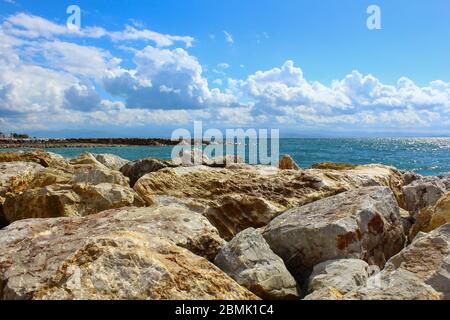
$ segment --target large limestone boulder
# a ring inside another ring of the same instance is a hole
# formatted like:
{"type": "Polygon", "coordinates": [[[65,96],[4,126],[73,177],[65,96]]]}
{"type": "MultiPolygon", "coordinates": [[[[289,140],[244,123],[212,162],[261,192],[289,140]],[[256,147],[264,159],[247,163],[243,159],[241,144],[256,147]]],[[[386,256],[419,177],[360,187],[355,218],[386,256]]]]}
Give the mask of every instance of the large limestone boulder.
{"type": "Polygon", "coordinates": [[[135,193],[133,189],[119,185],[104,183],[96,185],[82,183],[80,184],[57,184],[51,185],[41,188],[29,189],[19,194],[7,194],[3,209],[6,221],[11,222],[23,219],[36,218],[64,217],[83,216],[100,212],[109,209],[133,205],[138,206],[143,206],[144,204],[141,198],[135,193]]]}
{"type": "Polygon", "coordinates": [[[109,169],[105,167],[78,166],[75,170],[73,175],[70,180],[69,183],[73,184],[80,183],[98,184],[105,183],[117,184],[122,186],[129,187],[129,179],[122,174],[121,172],[109,169]]]}
{"type": "Polygon", "coordinates": [[[34,162],[26,162],[21,161],[17,162],[4,162],[0,163],[0,228],[5,226],[7,224],[7,220],[5,216],[3,207],[5,200],[6,195],[10,193],[16,194],[21,192],[27,188],[31,184],[37,173],[44,167],[34,162]]]}
{"type": "Polygon", "coordinates": [[[369,266],[365,261],[356,259],[340,259],[336,260],[326,261],[315,266],[308,282],[308,292],[311,294],[304,298],[307,300],[323,300],[336,298],[336,296],[342,296],[365,285],[369,276],[370,271],[369,266]]]}
{"type": "Polygon", "coordinates": [[[418,232],[428,232],[433,230],[447,223],[450,223],[450,192],[446,194],[433,206],[422,209],[418,215],[415,223],[412,228],[411,233],[411,238],[414,238],[418,232]]]}
{"type": "Polygon", "coordinates": [[[94,155],[95,159],[104,165],[108,168],[112,170],[120,171],[121,168],[125,165],[131,161],[122,158],[118,156],[111,154],[96,154],[94,155]]]}
{"type": "Polygon", "coordinates": [[[450,222],[427,234],[415,238],[412,244],[390,259],[383,271],[388,278],[393,278],[392,272],[399,270],[404,270],[412,273],[423,282],[428,285],[441,294],[443,299],[450,300],[450,222]]]}
{"type": "MultiPolygon", "coordinates": [[[[149,212],[133,209],[110,210],[93,216],[70,218],[27,220],[17,222],[0,231],[0,299],[145,299],[192,299],[196,300],[215,299],[256,299],[254,295],[239,285],[207,260],[192,253],[188,250],[177,245],[178,241],[184,244],[182,227],[170,223],[164,224],[152,215],[151,208],[146,208],[149,212]],[[167,238],[156,235],[164,229],[173,233],[167,238]],[[172,231],[172,227],[181,228],[172,231]]],[[[193,234],[188,236],[195,238],[204,238],[205,231],[198,231],[197,235],[193,234]]],[[[204,240],[193,240],[199,243],[204,240]]]]}
{"type": "Polygon", "coordinates": [[[369,166],[361,166],[348,170],[332,170],[312,169],[299,171],[289,170],[280,170],[274,167],[260,166],[235,165],[226,169],[203,166],[191,167],[166,168],[141,177],[133,188],[141,195],[148,205],[166,202],[168,198],[186,205],[207,216],[210,221],[217,227],[223,238],[230,240],[239,232],[251,227],[258,228],[264,226],[281,213],[288,209],[300,206],[342,192],[365,186],[375,186],[380,185],[389,186],[401,199],[402,175],[393,168],[375,165],[369,166]]]}
{"type": "Polygon", "coordinates": [[[440,178],[436,177],[428,176],[430,177],[423,177],[422,179],[416,180],[411,183],[403,188],[403,192],[406,206],[405,210],[406,209],[410,212],[415,216],[422,209],[433,205],[445,194],[446,190],[444,183],[442,182],[440,178]]]}
{"type": "Polygon", "coordinates": [[[40,170],[36,173],[34,177],[31,181],[28,186],[29,189],[40,188],[48,186],[54,184],[70,184],[70,182],[75,173],[75,169],[71,167],[67,167],[66,169],[60,169],[47,167],[40,170]]]}
{"type": "Polygon", "coordinates": [[[65,168],[69,165],[68,161],[61,156],[50,152],[46,152],[41,150],[33,150],[35,151],[19,152],[0,152],[0,162],[33,162],[38,164],[44,167],[61,168],[65,168]]]}
{"type": "MultiPolygon", "coordinates": [[[[116,218],[121,217],[130,223],[131,221],[128,215],[131,215],[136,223],[139,223],[142,218],[149,227],[147,232],[155,236],[168,239],[178,245],[189,250],[193,253],[213,261],[219,251],[226,243],[220,236],[216,228],[212,226],[206,218],[197,213],[180,206],[173,205],[171,206],[165,206],[137,208],[124,208],[115,210],[114,214],[116,218]]],[[[143,231],[146,226],[141,226],[143,231]]]]}
{"type": "Polygon", "coordinates": [[[264,239],[258,231],[252,228],[250,228],[241,232],[227,244],[224,246],[215,259],[215,264],[240,284],[248,289],[260,297],[266,299],[294,299],[299,298],[296,281],[288,271],[285,266],[281,258],[274,254],[264,239]]]}
{"type": "Polygon", "coordinates": [[[216,226],[218,227],[223,237],[228,240],[232,238],[238,230],[248,227],[253,227],[258,228],[266,225],[275,217],[284,211],[284,207],[273,203],[262,197],[253,196],[249,195],[232,194],[220,197],[219,203],[211,203],[210,207],[204,211],[204,215],[216,226]]]}
{"type": "Polygon", "coordinates": [[[134,186],[137,181],[143,176],[149,173],[158,171],[164,168],[176,166],[170,161],[153,158],[147,158],[125,164],[120,170],[124,175],[130,179],[130,185],[134,186]]]}
{"type": "Polygon", "coordinates": [[[5,196],[8,192],[14,193],[18,193],[22,191],[27,188],[30,183],[34,178],[39,171],[44,168],[42,166],[33,162],[25,162],[21,161],[19,162],[6,162],[0,163],[0,196],[5,196]]]}
{"type": "MultiPolygon", "coordinates": [[[[377,164],[367,165],[356,165],[336,164],[339,166],[335,169],[315,169],[307,170],[308,173],[319,176],[323,183],[327,186],[335,188],[344,183],[345,190],[351,190],[363,186],[363,187],[372,186],[388,186],[394,194],[400,207],[405,208],[406,206],[403,194],[404,178],[400,171],[392,167],[377,164]]],[[[318,165],[319,168],[325,168],[329,166],[333,167],[331,163],[326,164],[318,165]]]]}
{"type": "Polygon", "coordinates": [[[328,260],[352,258],[364,260],[370,264],[382,267],[388,259],[403,249],[406,239],[401,221],[398,204],[391,190],[386,187],[365,187],[343,193],[317,201],[307,205],[289,210],[276,218],[265,228],[263,235],[274,252],[284,260],[288,268],[296,277],[299,282],[309,275],[315,265],[328,260]]]}

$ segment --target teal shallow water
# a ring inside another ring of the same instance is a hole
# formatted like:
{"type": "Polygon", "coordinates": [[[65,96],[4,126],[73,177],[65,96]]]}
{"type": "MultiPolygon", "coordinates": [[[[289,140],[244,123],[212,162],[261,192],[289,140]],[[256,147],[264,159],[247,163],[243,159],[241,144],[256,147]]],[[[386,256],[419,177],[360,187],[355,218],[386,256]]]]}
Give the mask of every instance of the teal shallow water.
{"type": "MultiPolygon", "coordinates": [[[[280,154],[290,154],[301,167],[308,167],[315,163],[322,162],[342,162],[356,164],[362,164],[379,163],[394,166],[403,170],[411,170],[426,175],[440,175],[450,172],[450,138],[424,138],[362,139],[339,138],[331,139],[313,139],[304,138],[300,139],[280,139],[280,154]]],[[[147,157],[170,158],[172,147],[151,147],[131,146],[126,147],[72,148],[56,148],[47,150],[68,157],[74,157],[84,152],[103,153],[111,153],[130,160],[134,160],[147,157]]]]}

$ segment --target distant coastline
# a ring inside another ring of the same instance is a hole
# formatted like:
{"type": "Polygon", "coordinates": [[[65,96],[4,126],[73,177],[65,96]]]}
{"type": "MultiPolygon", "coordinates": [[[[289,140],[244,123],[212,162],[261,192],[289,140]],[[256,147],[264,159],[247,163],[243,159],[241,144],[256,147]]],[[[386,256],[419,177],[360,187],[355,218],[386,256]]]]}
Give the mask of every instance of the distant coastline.
{"type": "Polygon", "coordinates": [[[54,139],[56,138],[44,139],[40,138],[32,139],[18,139],[6,138],[4,139],[0,139],[0,148],[6,149],[19,148],[41,148],[45,149],[54,148],[67,148],[100,147],[112,147],[135,146],[170,146],[177,145],[180,141],[172,141],[171,139],[163,138],[62,138],[54,139]]]}

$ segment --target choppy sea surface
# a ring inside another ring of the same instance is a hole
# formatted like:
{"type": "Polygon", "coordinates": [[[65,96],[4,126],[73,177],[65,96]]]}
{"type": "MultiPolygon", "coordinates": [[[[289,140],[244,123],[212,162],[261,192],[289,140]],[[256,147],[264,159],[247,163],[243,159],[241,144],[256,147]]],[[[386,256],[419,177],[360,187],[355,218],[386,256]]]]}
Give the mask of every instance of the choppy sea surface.
{"type": "MultiPolygon", "coordinates": [[[[403,170],[410,170],[425,175],[440,175],[450,172],[450,138],[364,138],[360,139],[354,138],[296,138],[294,139],[280,139],[280,155],[289,154],[301,167],[306,168],[315,163],[324,162],[340,162],[356,164],[362,164],[379,163],[387,165],[391,165],[403,170]]],[[[170,159],[172,147],[157,147],[131,146],[129,147],[67,148],[53,148],[47,150],[68,157],[74,157],[84,152],[101,153],[111,153],[126,159],[133,160],[149,157],[165,158],[170,159]]]]}

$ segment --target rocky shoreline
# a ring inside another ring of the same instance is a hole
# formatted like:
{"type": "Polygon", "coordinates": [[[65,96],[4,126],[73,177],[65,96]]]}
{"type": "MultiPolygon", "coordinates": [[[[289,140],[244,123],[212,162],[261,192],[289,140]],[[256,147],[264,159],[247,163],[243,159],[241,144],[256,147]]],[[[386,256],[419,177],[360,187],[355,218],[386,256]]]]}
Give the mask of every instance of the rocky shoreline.
{"type": "Polygon", "coordinates": [[[186,162],[148,158],[131,162],[112,155],[87,153],[72,159],[41,151],[0,152],[0,292],[0,299],[223,299],[240,300],[263,299],[350,300],[449,300],[450,293],[450,176],[428,177],[382,165],[318,164],[309,169],[301,169],[288,155],[281,159],[279,167],[251,166],[236,158],[204,159],[202,166],[191,166],[186,162]]]}

